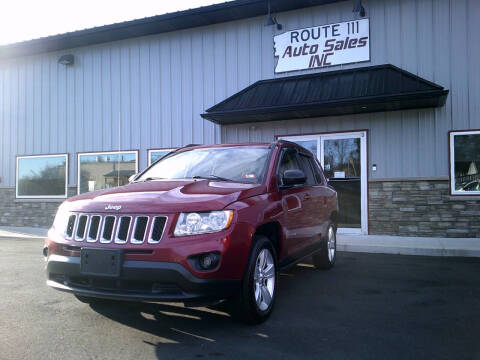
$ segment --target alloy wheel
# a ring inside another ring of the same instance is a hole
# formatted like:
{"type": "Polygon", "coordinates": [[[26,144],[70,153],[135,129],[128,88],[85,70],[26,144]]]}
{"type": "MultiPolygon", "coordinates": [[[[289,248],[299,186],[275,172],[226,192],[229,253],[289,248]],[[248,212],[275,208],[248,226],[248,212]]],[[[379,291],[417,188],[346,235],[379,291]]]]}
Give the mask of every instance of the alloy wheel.
{"type": "Polygon", "coordinates": [[[275,288],[275,273],[276,275],[275,263],[272,254],[269,249],[264,248],[260,252],[257,257],[255,265],[254,282],[254,288],[255,300],[258,308],[262,311],[267,310],[273,299],[275,288]]]}
{"type": "Polygon", "coordinates": [[[335,233],[333,227],[329,227],[328,234],[328,253],[329,261],[332,263],[335,257],[336,245],[336,238],[335,233]]]}

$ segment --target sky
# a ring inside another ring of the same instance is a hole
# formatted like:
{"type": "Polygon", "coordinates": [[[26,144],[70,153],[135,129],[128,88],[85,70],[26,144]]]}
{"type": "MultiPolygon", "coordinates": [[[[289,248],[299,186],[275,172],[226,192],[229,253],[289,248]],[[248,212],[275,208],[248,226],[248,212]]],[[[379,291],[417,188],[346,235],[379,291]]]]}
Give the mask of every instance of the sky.
{"type": "Polygon", "coordinates": [[[146,17],[218,3],[225,2],[225,0],[79,0],[75,1],[67,0],[4,0],[1,5],[0,18],[0,45],[38,38],[92,27],[146,17]]]}

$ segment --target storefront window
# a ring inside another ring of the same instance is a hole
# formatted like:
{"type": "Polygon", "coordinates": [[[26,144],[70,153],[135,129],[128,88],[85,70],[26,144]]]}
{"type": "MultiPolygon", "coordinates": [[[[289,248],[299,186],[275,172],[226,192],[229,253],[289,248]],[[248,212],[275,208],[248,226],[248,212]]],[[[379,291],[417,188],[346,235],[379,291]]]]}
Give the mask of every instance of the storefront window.
{"type": "Polygon", "coordinates": [[[159,160],[175,149],[173,148],[169,149],[164,149],[152,150],[148,150],[148,165],[150,165],[159,160]]]}
{"type": "Polygon", "coordinates": [[[451,193],[458,195],[480,195],[480,131],[456,131],[450,133],[450,161],[451,193]]]}
{"type": "Polygon", "coordinates": [[[92,191],[120,186],[127,184],[130,177],[138,172],[138,154],[135,150],[128,152],[91,153],[78,154],[78,194],[92,191]]]}
{"type": "Polygon", "coordinates": [[[68,154],[62,154],[60,155],[24,156],[17,157],[16,192],[17,198],[63,198],[67,197],[68,154]]]}

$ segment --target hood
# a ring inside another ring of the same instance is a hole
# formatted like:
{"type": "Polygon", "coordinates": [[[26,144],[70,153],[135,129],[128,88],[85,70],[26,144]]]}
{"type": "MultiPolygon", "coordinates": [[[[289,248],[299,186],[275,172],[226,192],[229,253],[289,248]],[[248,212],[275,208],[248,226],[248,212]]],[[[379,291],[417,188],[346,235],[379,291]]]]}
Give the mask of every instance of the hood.
{"type": "Polygon", "coordinates": [[[119,187],[82,194],[68,199],[65,204],[69,211],[104,213],[170,213],[196,211],[220,210],[233,202],[249,197],[265,193],[265,185],[207,180],[188,180],[159,180],[134,183],[119,187]]]}

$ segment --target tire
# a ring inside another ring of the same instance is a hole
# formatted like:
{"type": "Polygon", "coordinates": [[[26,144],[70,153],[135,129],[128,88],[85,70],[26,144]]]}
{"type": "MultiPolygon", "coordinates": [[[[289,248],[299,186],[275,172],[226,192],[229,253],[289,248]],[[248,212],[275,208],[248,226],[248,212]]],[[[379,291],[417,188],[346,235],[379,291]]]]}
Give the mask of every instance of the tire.
{"type": "Polygon", "coordinates": [[[336,258],[336,228],[333,224],[329,224],[327,231],[327,235],[322,243],[321,250],[317,253],[312,256],[314,266],[318,269],[322,270],[326,270],[330,269],[334,266],[336,258]]]}
{"type": "Polygon", "coordinates": [[[254,243],[242,281],[240,290],[228,303],[232,316],[237,319],[250,324],[259,324],[265,321],[269,317],[273,310],[276,296],[277,280],[277,257],[275,249],[269,239],[264,236],[259,235],[254,237],[254,243]]]}

